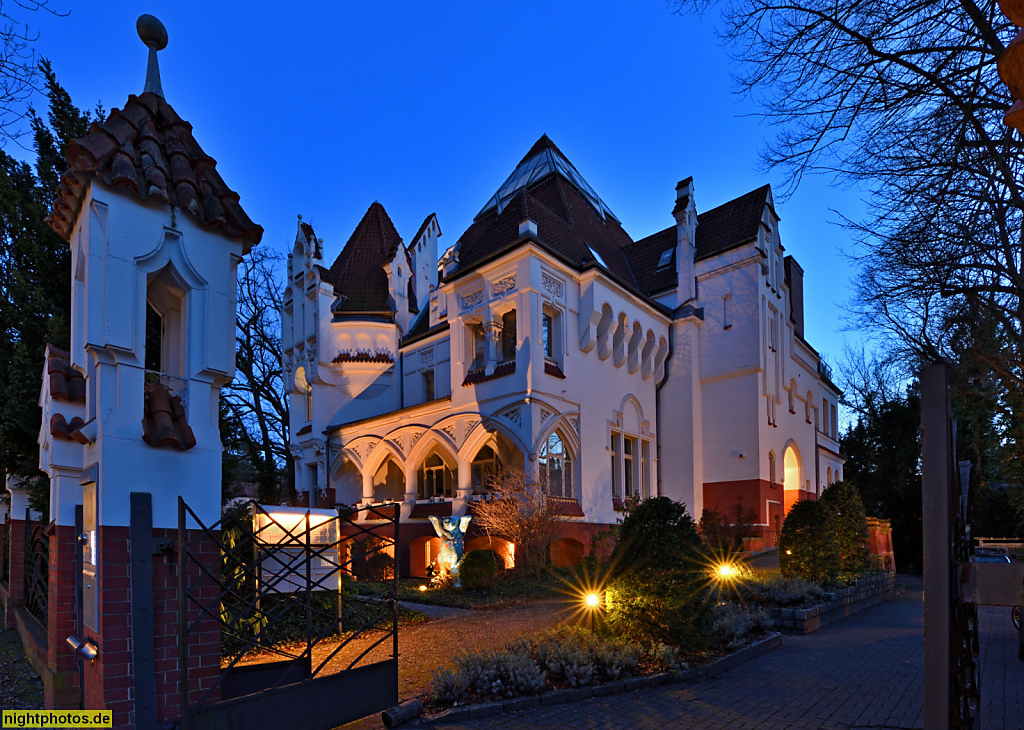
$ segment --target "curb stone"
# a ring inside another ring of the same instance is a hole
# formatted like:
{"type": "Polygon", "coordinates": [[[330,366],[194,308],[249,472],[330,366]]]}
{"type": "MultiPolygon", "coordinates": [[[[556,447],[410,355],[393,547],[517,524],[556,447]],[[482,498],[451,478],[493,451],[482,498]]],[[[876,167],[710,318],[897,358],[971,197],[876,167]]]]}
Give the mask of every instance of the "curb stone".
{"type": "Polygon", "coordinates": [[[647,687],[682,683],[717,676],[782,645],[781,633],[774,633],[766,638],[745,647],[706,666],[691,669],[623,679],[600,685],[568,689],[558,689],[536,696],[521,697],[501,702],[491,702],[449,709],[428,717],[421,717],[418,724],[426,726],[442,723],[474,719],[501,713],[515,712],[539,706],[548,706],[580,701],[588,698],[612,695],[647,687]]]}

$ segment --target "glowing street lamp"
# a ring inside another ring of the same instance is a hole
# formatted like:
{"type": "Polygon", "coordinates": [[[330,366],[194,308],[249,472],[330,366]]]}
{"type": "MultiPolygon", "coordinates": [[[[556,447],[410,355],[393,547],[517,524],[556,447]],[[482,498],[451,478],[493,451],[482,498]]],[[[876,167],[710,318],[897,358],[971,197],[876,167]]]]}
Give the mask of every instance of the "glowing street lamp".
{"type": "Polygon", "coordinates": [[[600,596],[597,592],[588,592],[585,596],[584,600],[587,607],[592,609],[599,607],[601,601],[600,596]]]}

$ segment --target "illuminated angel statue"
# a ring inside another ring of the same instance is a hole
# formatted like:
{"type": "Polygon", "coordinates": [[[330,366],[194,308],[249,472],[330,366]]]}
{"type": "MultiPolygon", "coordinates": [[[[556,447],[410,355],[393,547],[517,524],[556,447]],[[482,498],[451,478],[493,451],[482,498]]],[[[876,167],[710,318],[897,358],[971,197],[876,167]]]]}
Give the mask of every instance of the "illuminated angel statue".
{"type": "Polygon", "coordinates": [[[438,562],[441,574],[449,573],[453,576],[455,587],[461,587],[459,575],[459,569],[464,555],[464,544],[463,537],[472,518],[471,516],[438,518],[437,516],[429,516],[428,518],[433,526],[437,535],[442,539],[442,546],[438,555],[438,562]]]}

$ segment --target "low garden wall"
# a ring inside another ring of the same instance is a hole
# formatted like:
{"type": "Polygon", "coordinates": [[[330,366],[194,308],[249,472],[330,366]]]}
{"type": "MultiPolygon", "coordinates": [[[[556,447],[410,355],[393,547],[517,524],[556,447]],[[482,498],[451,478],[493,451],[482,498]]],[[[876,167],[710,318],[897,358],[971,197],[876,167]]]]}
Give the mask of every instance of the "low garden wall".
{"type": "Polygon", "coordinates": [[[825,594],[825,602],[806,608],[767,608],[777,628],[800,633],[810,633],[837,620],[898,595],[903,590],[894,573],[886,572],[863,577],[849,587],[825,594]]]}

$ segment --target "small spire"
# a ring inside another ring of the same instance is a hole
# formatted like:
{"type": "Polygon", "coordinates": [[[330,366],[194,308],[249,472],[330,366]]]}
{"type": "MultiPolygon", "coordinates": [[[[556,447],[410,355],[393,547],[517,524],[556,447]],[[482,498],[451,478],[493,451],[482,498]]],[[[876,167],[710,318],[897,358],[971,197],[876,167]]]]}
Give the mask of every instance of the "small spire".
{"type": "Polygon", "coordinates": [[[157,52],[165,48],[168,42],[168,34],[162,23],[155,16],[144,14],[137,19],[137,29],[139,36],[149,49],[149,54],[145,87],[143,93],[151,92],[164,99],[157,58],[157,52]]]}

